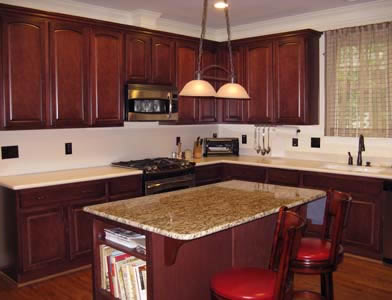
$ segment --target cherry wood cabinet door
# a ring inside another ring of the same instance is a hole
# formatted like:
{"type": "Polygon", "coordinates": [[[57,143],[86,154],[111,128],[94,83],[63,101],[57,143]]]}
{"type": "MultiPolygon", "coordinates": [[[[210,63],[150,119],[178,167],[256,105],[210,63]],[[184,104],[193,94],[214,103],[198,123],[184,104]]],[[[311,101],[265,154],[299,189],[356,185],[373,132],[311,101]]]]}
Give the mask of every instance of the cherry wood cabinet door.
{"type": "MultiPolygon", "coordinates": [[[[199,123],[209,123],[217,121],[217,102],[216,98],[208,98],[204,97],[198,99],[199,115],[199,123]]],[[[209,66],[217,64],[216,55],[216,49],[204,47],[203,51],[202,60],[202,69],[209,66]]],[[[202,75],[206,76],[216,76],[216,69],[210,69],[202,75]]],[[[212,80],[208,80],[215,89],[216,87],[216,82],[212,80]]]]}
{"type": "Polygon", "coordinates": [[[87,26],[74,23],[62,23],[56,22],[50,24],[50,71],[52,88],[51,95],[52,127],[84,127],[88,126],[89,107],[88,90],[88,70],[89,48],[89,29],[87,26]]]}
{"type": "Polygon", "coordinates": [[[304,38],[300,37],[290,37],[279,39],[275,42],[275,84],[276,114],[277,122],[285,124],[304,124],[305,120],[305,51],[304,38]]]}
{"type": "Polygon", "coordinates": [[[21,240],[22,246],[23,271],[29,271],[44,268],[52,264],[57,264],[66,261],[66,234],[65,227],[64,212],[62,207],[55,207],[55,208],[23,213],[21,216],[22,232],[20,240],[21,240]]]}
{"type": "MultiPolygon", "coordinates": [[[[223,122],[234,123],[241,123],[246,121],[247,115],[246,106],[248,105],[248,101],[240,100],[233,100],[225,99],[223,107],[223,122]]],[[[244,54],[243,49],[238,47],[239,48],[233,48],[232,52],[234,69],[235,74],[236,78],[235,77],[236,82],[246,87],[244,76],[244,54]]],[[[227,49],[225,49],[225,55],[222,56],[225,62],[219,63],[230,71],[229,58],[228,59],[227,49]]],[[[223,74],[223,72],[221,76],[225,77],[229,74],[223,74]]]]}
{"type": "Polygon", "coordinates": [[[172,39],[153,37],[152,40],[152,77],[151,79],[153,83],[172,85],[176,84],[175,83],[175,43],[172,39]]]}
{"type": "Polygon", "coordinates": [[[136,82],[149,82],[151,75],[151,40],[150,36],[141,34],[130,33],[126,35],[126,71],[127,81],[136,82]]]}
{"type": "Polygon", "coordinates": [[[250,44],[245,47],[245,65],[246,73],[247,91],[251,98],[248,102],[248,118],[250,123],[270,123],[274,121],[273,116],[273,45],[272,41],[261,41],[250,44]]]}
{"type": "Polygon", "coordinates": [[[73,204],[68,207],[69,234],[70,250],[70,259],[72,260],[76,259],[81,256],[88,255],[92,252],[92,219],[89,214],[88,214],[83,211],[83,207],[86,206],[98,204],[106,202],[106,198],[100,200],[86,201],[82,201],[73,204]]]}
{"type": "Polygon", "coordinates": [[[123,101],[124,97],[123,62],[123,33],[104,29],[94,28],[91,37],[91,78],[92,100],[92,126],[119,126],[123,125],[123,101]]]}
{"type": "Polygon", "coordinates": [[[4,90],[4,113],[5,119],[2,126],[8,129],[37,129],[46,127],[48,119],[48,63],[47,59],[48,55],[48,23],[44,20],[32,17],[2,16],[2,43],[4,90]]]}
{"type": "MultiPolygon", "coordinates": [[[[197,66],[198,44],[195,42],[178,41],[176,44],[176,66],[177,70],[176,75],[177,87],[180,92],[185,85],[185,84],[194,79],[195,79],[195,73],[197,66]]],[[[198,114],[196,105],[197,103],[196,99],[191,97],[179,97],[179,122],[186,123],[197,123],[198,119],[198,114]]]]}

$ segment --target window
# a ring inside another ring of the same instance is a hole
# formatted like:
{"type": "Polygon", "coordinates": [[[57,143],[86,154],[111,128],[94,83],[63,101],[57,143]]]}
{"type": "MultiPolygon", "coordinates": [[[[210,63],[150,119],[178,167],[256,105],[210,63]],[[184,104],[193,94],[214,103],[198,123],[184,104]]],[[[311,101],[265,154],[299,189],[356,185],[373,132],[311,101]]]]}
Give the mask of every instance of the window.
{"type": "Polygon", "coordinates": [[[361,134],[370,137],[392,137],[392,22],[340,29],[326,32],[326,136],[357,136],[361,134]]]}

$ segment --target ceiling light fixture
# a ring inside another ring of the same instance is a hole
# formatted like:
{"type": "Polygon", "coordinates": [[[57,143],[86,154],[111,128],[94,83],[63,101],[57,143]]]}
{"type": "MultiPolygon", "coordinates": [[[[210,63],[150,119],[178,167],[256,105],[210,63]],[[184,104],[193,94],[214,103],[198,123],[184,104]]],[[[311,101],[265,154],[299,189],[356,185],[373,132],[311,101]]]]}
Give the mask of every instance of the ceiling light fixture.
{"type": "Polygon", "coordinates": [[[218,1],[214,4],[215,9],[216,8],[219,9],[223,9],[228,7],[228,6],[227,2],[226,2],[222,0],[218,1]]]}
{"type": "Polygon", "coordinates": [[[201,70],[201,65],[203,49],[203,41],[205,36],[206,28],[207,14],[208,0],[204,0],[203,5],[202,27],[199,45],[199,53],[197,63],[196,79],[188,82],[180,92],[179,96],[200,97],[211,97],[237,99],[250,99],[249,95],[241,85],[235,82],[235,76],[232,56],[231,39],[231,33],[227,0],[222,0],[227,6],[224,8],[225,12],[226,26],[228,38],[228,47],[230,71],[221,66],[215,65],[208,66],[201,70]],[[212,85],[207,81],[202,79],[203,73],[211,69],[219,69],[225,72],[228,76],[228,78],[219,78],[212,76],[208,76],[208,79],[218,81],[224,81],[228,82],[219,89],[217,93],[212,85]]]}

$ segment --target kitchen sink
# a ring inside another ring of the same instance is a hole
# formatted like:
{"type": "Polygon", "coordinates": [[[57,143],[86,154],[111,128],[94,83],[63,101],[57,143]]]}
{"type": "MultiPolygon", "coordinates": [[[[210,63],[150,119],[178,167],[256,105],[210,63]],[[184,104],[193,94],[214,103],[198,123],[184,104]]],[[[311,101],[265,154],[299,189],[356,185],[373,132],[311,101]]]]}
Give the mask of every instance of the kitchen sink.
{"type": "Polygon", "coordinates": [[[379,173],[385,170],[384,168],[375,167],[359,166],[346,165],[338,164],[333,164],[330,163],[322,165],[323,168],[335,170],[346,171],[358,172],[369,173],[379,173]]]}

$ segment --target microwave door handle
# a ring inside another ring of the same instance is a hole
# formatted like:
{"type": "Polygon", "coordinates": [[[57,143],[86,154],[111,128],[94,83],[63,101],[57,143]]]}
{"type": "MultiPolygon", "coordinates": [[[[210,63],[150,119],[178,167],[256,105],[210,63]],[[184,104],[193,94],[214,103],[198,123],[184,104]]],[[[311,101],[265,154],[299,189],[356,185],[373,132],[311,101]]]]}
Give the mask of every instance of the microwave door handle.
{"type": "Polygon", "coordinates": [[[170,93],[168,93],[169,107],[169,120],[171,119],[172,113],[172,94],[170,93]]]}

